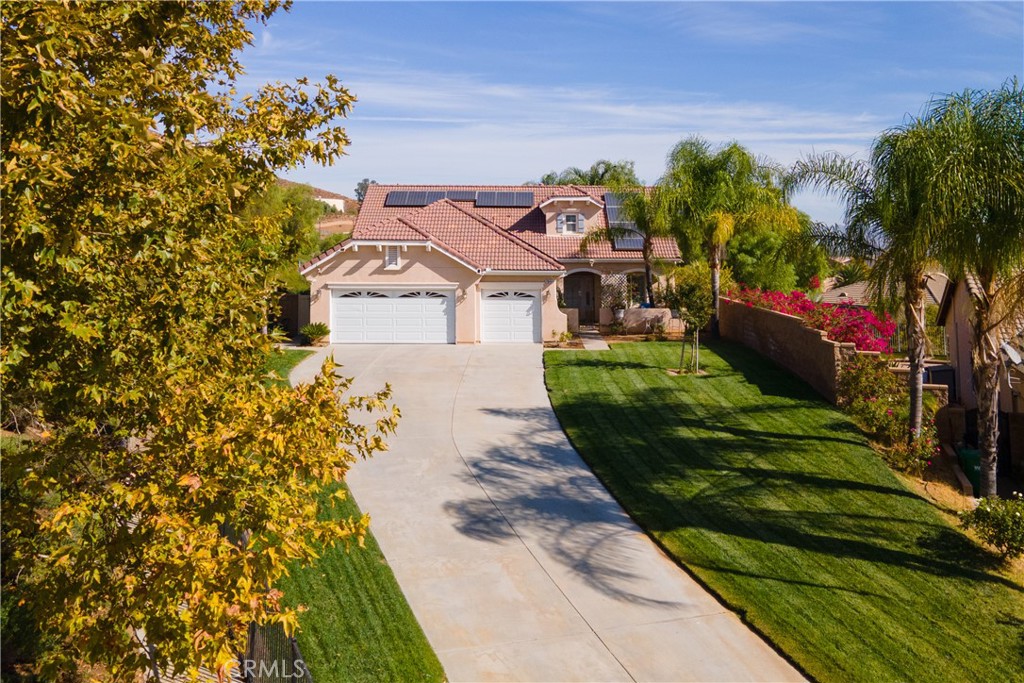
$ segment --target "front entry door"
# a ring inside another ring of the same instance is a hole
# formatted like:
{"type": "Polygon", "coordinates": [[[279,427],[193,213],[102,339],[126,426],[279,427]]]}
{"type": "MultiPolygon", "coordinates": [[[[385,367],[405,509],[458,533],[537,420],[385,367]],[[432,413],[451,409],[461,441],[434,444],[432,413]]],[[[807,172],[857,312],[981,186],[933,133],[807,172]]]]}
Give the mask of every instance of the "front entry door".
{"type": "Polygon", "coordinates": [[[579,312],[579,323],[592,325],[598,323],[596,302],[597,288],[597,275],[590,273],[577,273],[568,275],[565,279],[564,290],[565,303],[567,308],[576,308],[579,312]]]}

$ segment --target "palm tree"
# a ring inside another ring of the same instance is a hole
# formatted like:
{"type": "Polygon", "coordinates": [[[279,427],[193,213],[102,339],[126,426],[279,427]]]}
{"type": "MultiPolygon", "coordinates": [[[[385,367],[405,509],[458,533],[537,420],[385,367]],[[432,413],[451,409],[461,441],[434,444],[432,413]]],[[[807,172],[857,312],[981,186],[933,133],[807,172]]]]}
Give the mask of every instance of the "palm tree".
{"type": "Polygon", "coordinates": [[[666,181],[673,189],[677,199],[673,226],[684,252],[704,251],[711,267],[712,285],[711,335],[717,338],[719,334],[720,271],[728,243],[737,232],[751,227],[769,225],[789,232],[800,229],[798,212],[787,204],[781,181],[781,172],[773,164],[757,158],[735,142],[714,150],[704,138],[692,137],[680,142],[669,154],[666,181]]]}
{"type": "Polygon", "coordinates": [[[860,259],[855,258],[843,264],[836,268],[834,273],[837,283],[846,284],[867,280],[870,274],[870,269],[866,262],[860,259]]]}
{"type": "Polygon", "coordinates": [[[868,277],[876,304],[881,306],[890,301],[902,300],[908,335],[910,421],[907,442],[914,440],[921,432],[923,416],[923,374],[926,349],[925,287],[927,271],[933,262],[935,223],[930,217],[926,198],[933,160],[927,128],[918,120],[885,132],[874,142],[869,161],[857,161],[835,154],[824,154],[797,162],[790,178],[797,185],[809,185],[842,199],[846,205],[846,233],[821,235],[823,241],[852,255],[876,259],[868,277]]]}
{"type": "Polygon", "coordinates": [[[625,160],[617,162],[602,159],[597,161],[587,169],[582,169],[578,167],[569,167],[560,173],[553,171],[542,176],[540,183],[544,185],[616,185],[641,185],[634,171],[634,162],[625,160]]]}
{"type": "Polygon", "coordinates": [[[639,240],[645,269],[645,281],[644,296],[647,304],[653,305],[654,299],[653,286],[654,238],[671,236],[672,214],[675,198],[672,188],[664,185],[657,185],[647,188],[632,184],[614,183],[609,187],[619,201],[618,220],[609,221],[608,227],[588,232],[581,243],[581,251],[585,252],[588,246],[599,241],[611,241],[634,238],[639,240]]]}
{"type": "Polygon", "coordinates": [[[977,393],[979,446],[982,466],[981,496],[995,497],[998,426],[998,396],[1001,340],[1019,330],[1008,327],[1015,321],[1018,326],[1024,307],[1024,91],[1016,80],[994,91],[966,91],[933,102],[925,118],[935,138],[935,153],[939,160],[929,199],[942,231],[940,257],[949,274],[967,281],[974,314],[971,322],[973,374],[977,393]]]}

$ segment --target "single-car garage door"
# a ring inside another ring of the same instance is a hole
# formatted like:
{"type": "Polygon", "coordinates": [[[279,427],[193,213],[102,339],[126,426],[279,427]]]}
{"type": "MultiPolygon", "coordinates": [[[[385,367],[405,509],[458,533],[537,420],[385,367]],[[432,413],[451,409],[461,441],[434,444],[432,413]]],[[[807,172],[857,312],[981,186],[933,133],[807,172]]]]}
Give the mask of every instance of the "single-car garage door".
{"type": "Polygon", "coordinates": [[[540,303],[539,292],[508,290],[483,292],[482,297],[482,311],[481,336],[483,342],[541,342],[540,319],[540,303]]]}
{"type": "Polygon", "coordinates": [[[331,306],[331,343],[454,343],[454,304],[452,292],[427,289],[403,290],[333,290],[331,306]]]}

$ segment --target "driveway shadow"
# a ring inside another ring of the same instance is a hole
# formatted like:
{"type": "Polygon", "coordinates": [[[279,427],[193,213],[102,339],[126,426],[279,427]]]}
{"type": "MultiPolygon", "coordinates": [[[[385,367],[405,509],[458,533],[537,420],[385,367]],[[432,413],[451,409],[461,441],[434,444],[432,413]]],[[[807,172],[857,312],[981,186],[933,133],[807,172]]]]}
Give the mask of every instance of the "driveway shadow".
{"type": "Polygon", "coordinates": [[[548,408],[506,410],[486,409],[481,411],[492,416],[517,420],[523,427],[514,430],[515,446],[491,446],[481,453],[465,457],[470,471],[460,476],[463,481],[481,486],[487,495],[448,502],[444,507],[460,532],[474,539],[499,543],[517,537],[529,546],[537,546],[566,569],[585,580],[586,584],[613,599],[633,604],[669,608],[677,607],[680,603],[645,593],[646,581],[642,571],[652,555],[636,553],[639,546],[649,543],[628,516],[571,448],[548,408]]]}

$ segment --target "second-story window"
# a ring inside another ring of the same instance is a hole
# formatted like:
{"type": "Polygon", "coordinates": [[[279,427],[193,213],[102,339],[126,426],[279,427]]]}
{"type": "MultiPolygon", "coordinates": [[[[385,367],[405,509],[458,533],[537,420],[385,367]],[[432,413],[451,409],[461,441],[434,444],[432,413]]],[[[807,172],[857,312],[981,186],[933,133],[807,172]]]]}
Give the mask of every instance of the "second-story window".
{"type": "Polygon", "coordinates": [[[585,220],[583,214],[573,213],[560,213],[557,218],[557,232],[567,234],[583,234],[585,231],[585,220]]]}

